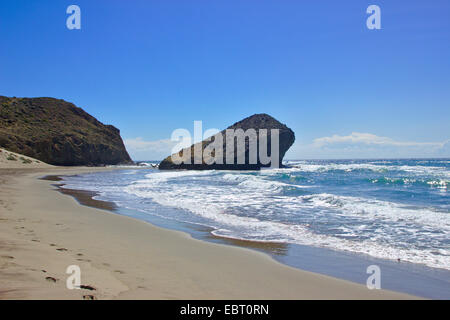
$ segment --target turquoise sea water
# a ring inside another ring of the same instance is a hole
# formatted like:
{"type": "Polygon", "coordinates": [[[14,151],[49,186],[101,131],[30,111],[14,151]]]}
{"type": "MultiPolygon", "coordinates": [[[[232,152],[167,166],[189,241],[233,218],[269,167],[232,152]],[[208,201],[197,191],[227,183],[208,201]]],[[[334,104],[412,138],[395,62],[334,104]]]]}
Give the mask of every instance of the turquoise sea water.
{"type": "Polygon", "coordinates": [[[364,254],[377,258],[406,261],[436,268],[450,269],[450,198],[448,190],[450,179],[450,159],[433,160],[388,160],[286,161],[287,168],[240,172],[232,171],[161,171],[153,169],[143,170],[130,169],[110,172],[103,172],[66,178],[66,188],[98,191],[101,199],[113,201],[120,207],[135,210],[145,214],[212,227],[214,235],[238,239],[299,244],[364,254]]]}
{"type": "Polygon", "coordinates": [[[330,160],[286,161],[286,168],[239,172],[235,171],[164,171],[126,167],[120,170],[64,177],[65,188],[96,191],[98,199],[115,202],[119,208],[118,213],[128,215],[166,227],[179,229],[208,240],[218,237],[237,240],[250,240],[275,244],[279,261],[294,266],[339,277],[361,283],[365,283],[367,265],[374,263],[383,265],[385,285],[392,289],[435,298],[450,298],[450,199],[448,189],[450,178],[450,159],[435,159],[431,160],[330,160]],[[182,229],[183,222],[198,227],[182,229]],[[195,234],[199,229],[212,237],[195,234]]]}

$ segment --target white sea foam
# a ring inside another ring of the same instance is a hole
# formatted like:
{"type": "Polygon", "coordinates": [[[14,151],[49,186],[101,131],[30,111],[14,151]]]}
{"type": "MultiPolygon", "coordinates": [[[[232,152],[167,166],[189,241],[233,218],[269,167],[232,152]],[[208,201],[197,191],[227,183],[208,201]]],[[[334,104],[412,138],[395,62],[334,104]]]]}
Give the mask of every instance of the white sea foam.
{"type": "Polygon", "coordinates": [[[262,241],[288,242],[367,254],[379,258],[403,260],[435,267],[450,269],[450,214],[446,202],[449,171],[447,167],[426,166],[429,162],[416,162],[417,165],[396,165],[403,163],[396,161],[353,163],[314,163],[305,161],[289,162],[290,168],[266,168],[258,172],[214,171],[179,171],[137,170],[133,168],[115,173],[100,173],[72,177],[66,187],[76,189],[86,189],[100,192],[100,196],[143,212],[149,202],[169,208],[173,219],[203,224],[215,228],[214,234],[233,238],[262,241]],[[414,191],[411,195],[420,196],[425,191],[425,195],[420,202],[410,201],[408,205],[402,204],[401,197],[396,203],[396,196],[387,196],[391,190],[414,191]],[[365,188],[383,189],[382,200],[363,194],[357,189],[360,185],[365,188]],[[352,186],[349,193],[336,194],[341,188],[345,189],[347,185],[335,185],[336,176],[352,186]],[[331,177],[331,189],[327,186],[331,177]],[[433,201],[429,196],[437,197],[433,201]]]}
{"type": "Polygon", "coordinates": [[[366,163],[341,164],[339,163],[317,164],[312,164],[299,161],[300,162],[291,162],[287,164],[292,167],[286,169],[289,171],[306,172],[324,172],[337,170],[346,172],[350,172],[360,170],[367,170],[369,171],[383,173],[391,171],[401,171],[410,173],[414,175],[428,175],[439,176],[450,180],[450,170],[444,167],[413,165],[410,166],[406,165],[386,165],[366,163]]]}
{"type": "Polygon", "coordinates": [[[372,240],[355,241],[336,237],[318,234],[311,232],[305,227],[297,225],[288,225],[274,222],[255,225],[255,222],[247,221],[248,227],[253,231],[243,236],[226,230],[220,229],[213,231],[214,235],[250,240],[261,240],[260,235],[266,236],[272,234],[283,234],[284,238],[279,239],[280,242],[287,242],[320,247],[369,255],[377,258],[395,260],[399,259],[405,261],[422,264],[432,267],[446,269],[450,270],[450,250],[439,249],[439,254],[434,250],[427,249],[403,248],[394,247],[387,242],[383,244],[372,240]]]}
{"type": "MultiPolygon", "coordinates": [[[[291,196],[283,196],[283,191],[289,188],[299,188],[303,187],[269,179],[274,175],[304,168],[289,168],[287,169],[267,169],[258,174],[229,172],[203,171],[181,171],[157,172],[146,175],[146,179],[139,180],[127,186],[124,191],[139,197],[151,199],[161,205],[186,210],[200,218],[205,219],[204,223],[216,228],[214,234],[248,240],[289,242],[368,254],[375,257],[389,259],[400,259],[429,266],[450,269],[450,248],[421,248],[421,244],[434,241],[441,242],[448,238],[450,231],[450,221],[448,213],[429,208],[409,207],[395,203],[367,198],[348,196],[341,196],[325,193],[291,196]],[[313,225],[320,222],[323,217],[326,226],[335,224],[336,234],[314,230],[313,225]]],[[[346,169],[361,167],[351,164],[346,169]]],[[[309,165],[309,169],[316,168],[309,165]]]]}
{"type": "Polygon", "coordinates": [[[322,207],[335,208],[339,210],[342,216],[353,217],[364,220],[373,221],[399,222],[432,227],[436,230],[440,230],[450,232],[450,218],[448,213],[425,208],[408,208],[399,204],[386,201],[365,198],[344,196],[338,196],[330,194],[317,194],[309,196],[303,196],[299,197],[302,202],[310,202],[313,207],[322,207]]]}

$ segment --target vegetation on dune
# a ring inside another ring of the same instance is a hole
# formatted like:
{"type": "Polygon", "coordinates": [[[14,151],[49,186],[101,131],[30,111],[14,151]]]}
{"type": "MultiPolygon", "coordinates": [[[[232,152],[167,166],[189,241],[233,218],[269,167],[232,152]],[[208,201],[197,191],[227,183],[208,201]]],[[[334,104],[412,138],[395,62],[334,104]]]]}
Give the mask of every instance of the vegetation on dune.
{"type": "Polygon", "coordinates": [[[6,159],[10,161],[17,161],[17,159],[13,154],[9,154],[6,159]]]}

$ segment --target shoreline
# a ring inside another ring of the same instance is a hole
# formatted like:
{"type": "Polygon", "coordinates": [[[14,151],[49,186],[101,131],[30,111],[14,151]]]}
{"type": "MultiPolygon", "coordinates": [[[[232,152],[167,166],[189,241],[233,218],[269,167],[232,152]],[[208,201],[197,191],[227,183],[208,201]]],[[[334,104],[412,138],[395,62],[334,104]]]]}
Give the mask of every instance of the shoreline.
{"type": "Polygon", "coordinates": [[[215,299],[414,299],[414,296],[385,290],[370,290],[362,285],[290,267],[274,260],[268,255],[254,250],[197,240],[182,232],[161,228],[140,220],[81,205],[72,197],[67,197],[54,189],[53,182],[38,179],[46,175],[67,175],[114,169],[110,168],[51,168],[45,169],[13,170],[0,170],[0,182],[4,190],[0,196],[1,213],[0,234],[0,280],[3,285],[0,291],[0,299],[215,299]],[[96,289],[69,290],[65,288],[66,267],[75,264],[80,265],[82,284],[96,289]]]}
{"type": "MultiPolygon", "coordinates": [[[[202,225],[191,224],[187,222],[181,222],[174,220],[174,223],[187,225],[199,232],[207,234],[205,237],[199,238],[193,237],[196,239],[204,241],[228,245],[256,250],[258,250],[269,255],[283,252],[288,244],[275,242],[262,241],[258,241],[239,239],[214,235],[214,234],[210,232],[215,230],[214,228],[202,225]]],[[[56,182],[57,183],[51,184],[56,187],[56,190],[62,194],[71,196],[81,205],[103,210],[109,211],[116,214],[123,215],[120,208],[114,202],[103,200],[93,199],[100,194],[95,191],[72,189],[63,187],[66,183],[59,183],[64,175],[52,175],[50,176],[45,176],[39,179],[56,182]]],[[[181,230],[177,227],[172,228],[136,218],[131,216],[133,218],[146,223],[163,228],[163,229],[179,231],[186,233],[190,236],[194,236],[190,232],[181,230]]]]}
{"type": "MultiPolygon", "coordinates": [[[[353,283],[364,285],[368,276],[366,270],[369,265],[378,265],[382,271],[382,288],[393,291],[431,299],[448,299],[450,295],[448,288],[450,271],[444,269],[432,268],[424,265],[377,258],[367,255],[344,251],[338,251],[325,248],[308,246],[299,244],[249,240],[220,236],[213,234],[214,228],[209,226],[165,218],[155,215],[143,214],[137,211],[117,206],[114,202],[106,200],[92,199],[100,194],[95,191],[68,189],[64,187],[66,182],[54,184],[61,193],[72,196],[82,205],[107,210],[116,214],[131,217],[165,229],[183,232],[198,240],[259,251],[269,256],[276,261],[299,270],[307,271],[349,281],[353,283]]],[[[52,181],[61,181],[65,179],[56,176],[48,176],[42,178],[52,181]]]]}

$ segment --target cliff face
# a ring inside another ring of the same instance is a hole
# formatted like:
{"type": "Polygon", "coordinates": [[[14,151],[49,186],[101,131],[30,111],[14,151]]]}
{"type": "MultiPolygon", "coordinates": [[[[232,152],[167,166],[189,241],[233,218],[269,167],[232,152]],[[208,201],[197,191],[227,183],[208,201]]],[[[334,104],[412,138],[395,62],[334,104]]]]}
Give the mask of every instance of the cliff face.
{"type": "MultiPolygon", "coordinates": [[[[212,169],[219,170],[258,170],[262,167],[267,167],[273,165],[261,162],[259,150],[262,144],[260,141],[260,129],[267,129],[267,156],[271,155],[271,129],[278,129],[279,135],[279,161],[277,166],[281,167],[282,160],[285,154],[295,141],[295,135],[292,130],[272,117],[266,114],[255,114],[232,125],[219,133],[223,138],[219,148],[222,149],[223,158],[222,163],[207,164],[208,157],[203,157],[202,163],[195,163],[195,146],[203,152],[210,144],[215,142],[215,138],[205,140],[168,157],[159,164],[159,169],[166,170],[178,169],[199,170],[208,170],[212,169]],[[238,145],[236,138],[232,151],[234,160],[231,164],[226,159],[227,152],[226,143],[227,130],[233,130],[242,129],[244,132],[250,129],[254,129],[256,133],[255,138],[245,138],[244,148],[239,152],[238,145]],[[250,142],[256,140],[257,150],[256,154],[257,156],[256,163],[250,163],[250,142]],[[180,157],[190,154],[190,163],[185,163],[178,164],[172,159],[176,156],[180,157]],[[238,163],[238,155],[244,153],[245,163],[241,164],[238,163]]],[[[211,154],[214,158],[216,150],[211,154]]]]}
{"type": "Polygon", "coordinates": [[[73,166],[78,165],[111,165],[132,162],[125,148],[118,129],[110,125],[105,125],[81,109],[66,101],[52,98],[11,98],[0,96],[0,147],[55,165],[73,166]]]}

